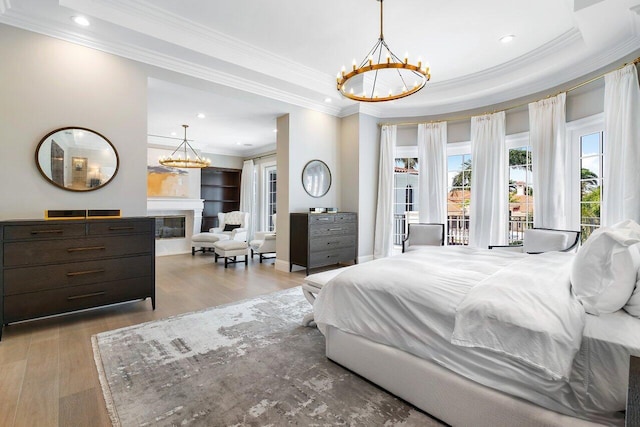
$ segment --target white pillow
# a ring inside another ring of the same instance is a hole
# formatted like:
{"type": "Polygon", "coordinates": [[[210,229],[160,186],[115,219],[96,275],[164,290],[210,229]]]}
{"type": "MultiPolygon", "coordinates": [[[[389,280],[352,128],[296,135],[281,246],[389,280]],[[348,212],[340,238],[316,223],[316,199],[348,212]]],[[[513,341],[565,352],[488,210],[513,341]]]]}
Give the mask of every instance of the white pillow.
{"type": "Polygon", "coordinates": [[[624,307],[623,307],[625,311],[631,315],[636,317],[640,317],[640,278],[636,283],[635,288],[631,296],[624,307]]]}
{"type": "Polygon", "coordinates": [[[635,286],[637,277],[637,268],[636,264],[639,260],[634,258],[639,256],[637,250],[629,250],[630,246],[640,242],[640,238],[633,232],[627,229],[618,229],[602,227],[594,231],[578,252],[574,260],[571,273],[571,282],[574,293],[582,303],[588,313],[596,315],[615,312],[623,307],[631,295],[635,286]]]}
{"type": "Polygon", "coordinates": [[[523,242],[523,252],[528,253],[537,253],[553,251],[559,251],[567,248],[567,233],[553,230],[535,229],[527,229],[524,231],[523,242]]]}

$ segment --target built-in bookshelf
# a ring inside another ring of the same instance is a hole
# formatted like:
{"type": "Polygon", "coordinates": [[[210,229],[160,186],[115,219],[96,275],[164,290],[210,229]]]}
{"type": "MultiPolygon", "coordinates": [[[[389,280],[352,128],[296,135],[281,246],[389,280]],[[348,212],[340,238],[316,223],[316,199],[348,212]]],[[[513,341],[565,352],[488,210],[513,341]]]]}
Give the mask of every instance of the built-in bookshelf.
{"type": "Polygon", "coordinates": [[[208,231],[210,228],[218,226],[218,213],[239,210],[240,196],[240,192],[241,170],[235,169],[217,168],[212,167],[201,169],[201,197],[204,201],[201,231],[208,231]]]}

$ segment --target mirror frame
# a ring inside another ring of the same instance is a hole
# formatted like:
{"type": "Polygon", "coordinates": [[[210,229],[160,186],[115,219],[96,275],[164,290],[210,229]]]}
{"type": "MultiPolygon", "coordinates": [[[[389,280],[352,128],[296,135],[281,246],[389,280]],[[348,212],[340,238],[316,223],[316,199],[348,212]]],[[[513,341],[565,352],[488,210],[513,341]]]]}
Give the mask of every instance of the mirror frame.
{"type": "Polygon", "coordinates": [[[50,183],[58,188],[68,191],[77,192],[83,192],[94,191],[103,188],[115,178],[118,172],[120,163],[118,152],[110,140],[100,133],[94,130],[88,128],[75,126],[68,126],[66,127],[58,128],[50,132],[43,137],[38,144],[35,151],[35,163],[41,175],[50,183]],[[116,165],[113,173],[110,178],[99,186],[83,189],[79,189],[66,187],[57,183],[44,172],[40,165],[39,159],[39,155],[42,145],[53,135],[64,130],[80,130],[92,133],[103,139],[109,146],[112,149],[115,156],[116,165]]]}
{"type": "Polygon", "coordinates": [[[306,193],[310,196],[315,198],[319,198],[325,196],[331,188],[332,182],[332,176],[331,171],[327,164],[323,161],[318,159],[313,159],[306,163],[302,171],[301,178],[302,185],[306,193]],[[311,194],[308,190],[305,184],[305,175],[309,166],[316,162],[322,164],[328,173],[329,183],[326,189],[322,194],[318,195],[311,194]]]}

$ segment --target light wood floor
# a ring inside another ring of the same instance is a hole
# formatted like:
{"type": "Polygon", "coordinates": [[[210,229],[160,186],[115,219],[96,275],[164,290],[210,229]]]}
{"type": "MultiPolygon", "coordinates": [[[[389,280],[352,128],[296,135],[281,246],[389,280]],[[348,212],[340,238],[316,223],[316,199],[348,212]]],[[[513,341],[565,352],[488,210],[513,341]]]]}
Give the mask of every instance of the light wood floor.
{"type": "Polygon", "coordinates": [[[93,358],[90,337],[96,333],[231,302],[300,285],[305,271],[290,273],[276,271],[271,260],[259,265],[257,258],[245,269],[244,264],[231,265],[225,270],[222,260],[215,266],[212,254],[162,256],[156,259],[156,310],[152,312],[150,300],[124,304],[78,313],[6,326],[0,344],[0,427],[11,426],[21,427],[26,426],[110,426],[93,358]]]}

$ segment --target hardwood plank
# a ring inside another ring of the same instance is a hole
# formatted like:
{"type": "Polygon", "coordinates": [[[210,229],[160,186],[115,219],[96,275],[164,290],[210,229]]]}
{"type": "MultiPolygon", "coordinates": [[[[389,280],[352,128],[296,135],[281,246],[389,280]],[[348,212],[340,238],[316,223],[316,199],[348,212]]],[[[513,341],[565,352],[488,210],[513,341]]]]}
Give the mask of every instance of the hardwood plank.
{"type": "Polygon", "coordinates": [[[101,390],[98,388],[91,388],[86,390],[61,398],[59,402],[59,426],[90,427],[111,425],[107,413],[101,390]]]}
{"type": "Polygon", "coordinates": [[[21,385],[25,374],[27,364],[26,359],[9,363],[4,363],[0,364],[0,426],[12,426],[14,421],[21,390],[20,386],[16,387],[15,385],[21,385]]]}
{"type": "Polygon", "coordinates": [[[57,425],[58,417],[58,358],[59,340],[55,337],[49,340],[43,340],[32,342],[28,353],[27,364],[17,408],[15,425],[22,426],[52,426],[57,425]]]}

